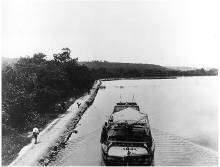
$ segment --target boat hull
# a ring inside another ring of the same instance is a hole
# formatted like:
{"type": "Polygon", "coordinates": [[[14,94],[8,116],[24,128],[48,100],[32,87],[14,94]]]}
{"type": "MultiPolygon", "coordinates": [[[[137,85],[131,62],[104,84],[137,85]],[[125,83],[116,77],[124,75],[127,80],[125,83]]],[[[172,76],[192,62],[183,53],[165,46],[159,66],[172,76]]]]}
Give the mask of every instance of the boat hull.
{"type": "Polygon", "coordinates": [[[129,165],[130,166],[141,166],[152,165],[154,156],[152,155],[154,154],[148,155],[132,156],[120,157],[114,156],[110,156],[103,152],[102,151],[102,155],[103,163],[104,161],[105,165],[109,165],[118,166],[118,165],[125,166],[129,165]]]}

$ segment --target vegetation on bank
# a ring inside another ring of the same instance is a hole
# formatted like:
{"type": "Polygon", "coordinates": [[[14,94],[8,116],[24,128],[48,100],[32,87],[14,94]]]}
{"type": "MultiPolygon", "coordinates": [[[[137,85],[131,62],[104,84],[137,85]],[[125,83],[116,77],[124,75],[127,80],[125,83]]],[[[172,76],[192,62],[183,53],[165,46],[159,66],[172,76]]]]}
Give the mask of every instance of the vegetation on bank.
{"type": "Polygon", "coordinates": [[[214,68],[206,70],[207,69],[201,68],[202,69],[182,70],[174,69],[161,66],[152,64],[145,64],[125,63],[121,63],[102,61],[93,61],[89,62],[80,62],[80,64],[87,66],[91,71],[92,76],[96,79],[103,78],[141,78],[158,77],[162,77],[183,76],[207,76],[218,75],[218,70],[214,68]]]}
{"type": "Polygon", "coordinates": [[[40,127],[44,126],[48,121],[50,119],[48,115],[56,115],[65,111],[64,109],[67,104],[65,102],[67,98],[81,94],[89,90],[93,84],[94,80],[87,66],[79,65],[77,59],[73,59],[69,56],[71,52],[68,48],[64,48],[61,53],[55,54],[54,55],[52,60],[47,60],[45,55],[41,53],[36,54],[32,57],[25,57],[21,58],[11,66],[9,65],[2,69],[2,125],[2,137],[4,146],[2,152],[2,161],[3,165],[7,165],[9,160],[11,160],[16,157],[10,155],[12,151],[17,151],[22,148],[22,145],[30,141],[24,141],[20,135],[27,131],[32,130],[34,126],[40,127]]]}
{"type": "Polygon", "coordinates": [[[8,119],[3,119],[3,124],[8,124],[17,130],[25,130],[29,128],[32,128],[34,123],[39,124],[39,116],[48,113],[59,113],[59,110],[57,110],[55,104],[70,96],[84,92],[89,90],[92,85],[94,81],[90,73],[89,69],[85,66],[78,64],[77,59],[72,59],[70,56],[70,51],[68,48],[64,48],[62,52],[58,54],[54,54],[54,58],[51,60],[45,60],[46,55],[42,54],[43,53],[36,54],[32,57],[21,58],[12,66],[8,66],[2,70],[2,108],[4,112],[8,114],[8,119]]]}
{"type": "Polygon", "coordinates": [[[196,76],[217,75],[218,73],[217,69],[211,69],[207,70],[203,69],[197,69],[185,71],[177,70],[157,65],[149,64],[120,63],[116,63],[104,61],[78,62],[77,58],[74,59],[70,57],[71,52],[69,48],[64,48],[61,53],[54,54],[52,60],[47,60],[45,55],[41,53],[33,55],[33,57],[24,57],[19,59],[11,65],[4,66],[2,70],[2,108],[4,112],[3,119],[3,124],[7,125],[21,132],[30,129],[35,125],[43,124],[41,120],[42,115],[48,114],[54,114],[62,112],[57,105],[60,102],[71,96],[82,93],[89,90],[94,81],[94,80],[104,78],[133,78],[156,77],[187,76],[196,76]]]}
{"type": "Polygon", "coordinates": [[[134,78],[157,77],[188,76],[196,76],[217,75],[218,73],[217,69],[211,69],[207,70],[203,69],[199,69],[184,71],[167,68],[158,65],[148,64],[116,63],[96,61],[88,62],[78,62],[77,58],[74,59],[70,57],[71,52],[69,48],[64,48],[61,53],[54,54],[52,60],[47,60],[46,55],[42,53],[34,54],[33,57],[23,57],[18,59],[12,63],[3,64],[2,73],[2,140],[3,145],[2,150],[2,165],[8,165],[16,156],[16,155],[23,146],[30,142],[30,138],[22,134],[29,131],[35,126],[42,127],[46,125],[48,121],[54,118],[59,114],[65,111],[65,108],[69,106],[73,101],[66,102],[69,97],[77,97],[90,89],[96,79],[109,78],[134,78]]]}
{"type": "Polygon", "coordinates": [[[31,138],[27,138],[29,137],[23,135],[19,133],[15,130],[4,124],[2,126],[2,161],[2,165],[9,165],[9,163],[13,161],[13,160],[17,155],[20,150],[26,145],[31,142],[31,138]]]}

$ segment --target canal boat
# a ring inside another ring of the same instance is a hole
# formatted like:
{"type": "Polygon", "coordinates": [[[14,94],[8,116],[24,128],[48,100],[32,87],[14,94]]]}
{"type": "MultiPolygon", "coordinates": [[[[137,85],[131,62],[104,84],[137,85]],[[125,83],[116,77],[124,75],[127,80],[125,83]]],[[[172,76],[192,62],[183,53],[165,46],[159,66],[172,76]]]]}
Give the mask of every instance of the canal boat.
{"type": "Polygon", "coordinates": [[[153,136],[152,138],[148,117],[147,115],[141,112],[139,107],[136,102],[123,102],[125,103],[120,102],[115,105],[113,112],[105,123],[102,129],[101,140],[100,139],[101,145],[102,159],[106,165],[125,165],[123,166],[132,165],[151,165],[153,161],[154,153],[155,146],[153,136]]]}

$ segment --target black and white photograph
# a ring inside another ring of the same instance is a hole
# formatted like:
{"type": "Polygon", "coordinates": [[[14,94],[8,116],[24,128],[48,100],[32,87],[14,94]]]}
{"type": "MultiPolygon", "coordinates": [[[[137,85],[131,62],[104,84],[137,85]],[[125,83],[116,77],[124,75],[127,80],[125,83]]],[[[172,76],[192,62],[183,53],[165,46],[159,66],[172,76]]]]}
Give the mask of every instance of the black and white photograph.
{"type": "Polygon", "coordinates": [[[219,79],[218,75],[220,48],[219,4],[218,0],[1,0],[1,7],[1,128],[1,166],[8,166],[156,166],[218,166],[218,139],[219,79]]]}

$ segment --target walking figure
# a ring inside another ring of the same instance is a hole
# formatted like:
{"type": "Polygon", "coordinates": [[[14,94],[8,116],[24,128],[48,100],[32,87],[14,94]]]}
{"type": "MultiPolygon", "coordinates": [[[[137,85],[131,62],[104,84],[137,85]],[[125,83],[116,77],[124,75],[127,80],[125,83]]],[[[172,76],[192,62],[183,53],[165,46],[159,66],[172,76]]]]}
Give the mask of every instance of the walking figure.
{"type": "Polygon", "coordinates": [[[36,127],[34,128],[33,129],[33,136],[35,140],[35,142],[33,143],[37,144],[37,139],[39,132],[38,128],[36,127]]]}
{"type": "Polygon", "coordinates": [[[78,109],[80,107],[81,103],[77,102],[78,109]]]}

